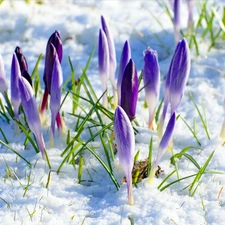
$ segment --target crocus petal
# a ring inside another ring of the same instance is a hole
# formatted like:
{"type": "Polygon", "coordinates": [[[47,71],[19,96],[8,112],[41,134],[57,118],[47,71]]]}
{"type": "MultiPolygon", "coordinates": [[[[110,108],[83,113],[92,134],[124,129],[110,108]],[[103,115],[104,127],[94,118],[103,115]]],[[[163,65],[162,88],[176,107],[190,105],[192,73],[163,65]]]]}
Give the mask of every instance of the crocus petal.
{"type": "Polygon", "coordinates": [[[175,41],[177,44],[180,39],[180,0],[174,0],[174,27],[175,37],[175,41]]]}
{"type": "MultiPolygon", "coordinates": [[[[107,82],[109,74],[109,55],[108,44],[106,36],[103,30],[101,28],[99,31],[99,36],[98,51],[98,55],[99,71],[100,79],[102,83],[103,91],[106,91],[107,87],[107,82]]],[[[103,104],[106,108],[107,106],[107,93],[105,93],[103,97],[103,104]]]]}
{"type": "Polygon", "coordinates": [[[12,58],[11,71],[11,100],[14,110],[14,115],[17,119],[18,117],[18,113],[20,102],[21,104],[19,89],[18,80],[20,79],[21,75],[21,73],[18,60],[17,59],[16,54],[14,53],[12,58]]]}
{"type": "Polygon", "coordinates": [[[35,136],[43,158],[45,158],[45,147],[42,134],[41,131],[41,125],[35,98],[33,90],[31,86],[27,80],[23,77],[22,76],[19,80],[19,86],[21,101],[22,106],[28,123],[30,129],[34,134],[35,136]]]}
{"type": "Polygon", "coordinates": [[[121,86],[124,72],[127,65],[131,57],[131,53],[130,46],[128,41],[126,41],[123,47],[122,54],[121,54],[119,70],[117,82],[117,87],[118,99],[118,103],[120,106],[121,102],[121,86]]]}
{"type": "Polygon", "coordinates": [[[49,94],[50,94],[51,86],[52,74],[54,62],[57,54],[56,50],[53,44],[51,42],[48,46],[47,44],[46,55],[45,64],[44,75],[43,79],[44,79],[45,86],[49,94]]]}
{"type": "Polygon", "coordinates": [[[55,127],[56,117],[59,112],[61,100],[61,92],[63,80],[63,77],[61,65],[58,58],[56,56],[53,68],[52,80],[51,83],[52,83],[51,87],[51,91],[50,106],[52,118],[51,121],[51,127],[53,135],[54,137],[55,127]]]}
{"type": "Polygon", "coordinates": [[[134,163],[134,157],[135,141],[134,132],[130,121],[124,110],[119,106],[117,106],[114,117],[114,132],[116,144],[117,144],[119,161],[122,168],[126,176],[127,181],[128,199],[128,203],[131,205],[135,204],[134,203],[132,192],[132,170],[134,163]]]}
{"type": "Polygon", "coordinates": [[[23,70],[22,75],[30,84],[32,87],[32,80],[30,75],[27,70],[23,70]]]}
{"type": "Polygon", "coordinates": [[[175,112],[174,112],[171,117],[166,128],[165,133],[164,133],[159,145],[158,149],[157,156],[152,165],[151,171],[150,173],[148,182],[150,183],[152,182],[155,175],[155,172],[161,158],[166,151],[172,138],[174,131],[176,120],[176,116],[175,112]]]}
{"type": "Polygon", "coordinates": [[[0,55],[0,91],[4,96],[5,91],[6,93],[8,89],[8,87],[5,75],[4,64],[1,54],[0,55]]]}
{"type": "Polygon", "coordinates": [[[190,70],[190,54],[188,45],[187,41],[183,38],[178,44],[171,63],[170,75],[169,94],[169,99],[171,106],[171,115],[177,108],[182,98],[184,90],[185,87],[189,76],[190,70]]]}
{"type": "Polygon", "coordinates": [[[22,49],[21,48],[17,46],[15,50],[16,55],[20,66],[21,74],[22,74],[24,70],[28,71],[28,66],[27,61],[25,57],[22,52],[22,49]]]}
{"type": "Polygon", "coordinates": [[[157,52],[151,49],[152,48],[147,48],[147,49],[144,53],[144,63],[143,74],[143,78],[145,89],[145,98],[148,106],[149,112],[149,128],[152,129],[152,121],[153,123],[155,109],[158,102],[159,97],[160,79],[160,71],[158,61],[158,57],[157,52]]]}
{"type": "Polygon", "coordinates": [[[136,107],[138,95],[138,78],[137,73],[134,62],[131,58],[125,69],[121,86],[121,106],[127,114],[130,120],[133,120],[135,116],[136,112],[136,107]]]}
{"type": "Polygon", "coordinates": [[[109,53],[109,76],[112,83],[115,87],[115,78],[116,64],[117,66],[116,59],[115,47],[114,43],[109,27],[106,22],[105,18],[102,16],[101,15],[101,20],[102,28],[106,36],[108,45],[109,53]]]}

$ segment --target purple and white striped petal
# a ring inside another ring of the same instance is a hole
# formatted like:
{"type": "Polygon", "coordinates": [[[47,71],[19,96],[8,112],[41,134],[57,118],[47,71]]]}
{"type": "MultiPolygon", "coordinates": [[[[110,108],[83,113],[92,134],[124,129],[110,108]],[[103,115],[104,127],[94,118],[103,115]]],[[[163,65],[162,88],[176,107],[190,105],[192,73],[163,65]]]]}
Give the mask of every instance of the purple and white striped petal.
{"type": "Polygon", "coordinates": [[[132,171],[134,163],[135,138],[133,128],[129,119],[125,111],[119,106],[117,106],[114,117],[114,132],[116,144],[117,144],[119,161],[122,168],[125,174],[127,182],[128,198],[128,204],[133,206],[134,202],[132,191],[132,171]]]}
{"type": "Polygon", "coordinates": [[[15,53],[13,53],[11,68],[11,100],[14,110],[14,115],[18,120],[19,107],[21,102],[19,89],[19,85],[18,83],[21,76],[20,66],[15,53]]]}
{"type": "Polygon", "coordinates": [[[34,92],[30,84],[25,78],[21,76],[19,80],[18,79],[21,102],[30,130],[32,131],[35,136],[40,150],[43,158],[45,158],[45,146],[41,130],[41,125],[38,110],[36,103],[36,98],[35,100],[34,92]]]}
{"type": "MultiPolygon", "coordinates": [[[[110,71],[109,70],[109,52],[107,39],[105,34],[103,30],[101,28],[99,31],[98,54],[99,72],[100,79],[102,84],[103,92],[107,90],[107,83],[110,71]]],[[[103,97],[103,104],[106,108],[108,104],[107,96],[107,92],[106,92],[103,97]]]]}
{"type": "Polygon", "coordinates": [[[173,135],[176,121],[176,116],[175,112],[174,112],[171,117],[168,123],[166,128],[165,133],[164,133],[159,145],[157,154],[156,158],[152,164],[152,166],[149,177],[148,182],[148,183],[152,183],[153,180],[155,175],[155,172],[162,156],[164,155],[167,150],[168,147],[173,135]]]}
{"type": "Polygon", "coordinates": [[[116,59],[116,55],[114,41],[112,37],[110,29],[107,23],[106,22],[105,18],[102,15],[101,17],[101,22],[102,28],[106,36],[108,45],[109,55],[109,77],[113,85],[115,86],[115,74],[117,63],[116,59]]]}
{"type": "Polygon", "coordinates": [[[146,51],[145,49],[144,56],[144,63],[143,74],[143,78],[145,89],[145,99],[147,103],[149,111],[149,128],[152,129],[156,105],[157,105],[159,97],[160,79],[160,71],[158,61],[158,56],[157,52],[148,47],[146,51]]]}
{"type": "Polygon", "coordinates": [[[53,136],[54,138],[55,128],[55,124],[57,116],[57,115],[59,112],[61,101],[61,96],[63,80],[63,75],[61,65],[59,61],[58,56],[56,56],[53,68],[53,71],[51,84],[51,96],[50,100],[51,118],[51,128],[53,136]]]}

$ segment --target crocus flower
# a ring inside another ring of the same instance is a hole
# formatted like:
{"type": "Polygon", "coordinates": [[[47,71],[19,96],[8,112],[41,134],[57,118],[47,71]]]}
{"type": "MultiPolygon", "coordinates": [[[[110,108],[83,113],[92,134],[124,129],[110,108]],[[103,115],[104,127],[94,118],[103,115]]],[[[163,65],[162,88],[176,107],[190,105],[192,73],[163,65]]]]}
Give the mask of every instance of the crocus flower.
{"type": "Polygon", "coordinates": [[[171,69],[169,72],[171,73],[170,78],[169,99],[171,107],[171,115],[176,110],[181,101],[186,84],[189,76],[190,70],[190,54],[188,45],[187,41],[184,39],[177,44],[177,47],[174,56],[173,56],[171,69]]]}
{"type": "Polygon", "coordinates": [[[160,71],[158,61],[158,56],[157,52],[148,47],[146,51],[145,49],[144,56],[144,63],[143,74],[143,78],[145,89],[145,99],[147,103],[149,111],[149,128],[152,129],[155,111],[156,106],[158,102],[159,97],[160,79],[160,71]]]}
{"type": "Polygon", "coordinates": [[[4,64],[1,54],[0,55],[0,93],[1,91],[2,95],[5,95],[6,91],[7,93],[8,87],[5,75],[4,64]]]}
{"type": "Polygon", "coordinates": [[[128,204],[133,206],[134,202],[132,190],[132,171],[134,163],[134,157],[135,141],[134,132],[130,121],[124,110],[119,106],[117,106],[114,117],[114,132],[116,144],[117,144],[119,161],[122,168],[125,174],[127,182],[128,200],[128,204]]]}
{"type": "Polygon", "coordinates": [[[46,108],[47,103],[48,99],[48,94],[52,95],[51,94],[50,92],[51,88],[51,84],[53,67],[56,55],[57,53],[59,61],[61,64],[63,54],[62,43],[61,38],[60,40],[60,35],[58,31],[55,31],[50,37],[47,44],[46,49],[45,64],[44,73],[44,77],[43,77],[45,85],[45,90],[41,107],[41,113],[43,113],[46,108]],[[53,44],[54,48],[52,46],[53,44]]]}
{"type": "Polygon", "coordinates": [[[55,128],[55,124],[57,116],[57,115],[59,112],[61,100],[61,92],[63,80],[63,77],[61,65],[59,61],[58,56],[56,56],[53,68],[53,71],[51,84],[51,96],[50,101],[51,117],[51,124],[52,136],[54,139],[55,128]]]}
{"type": "Polygon", "coordinates": [[[27,61],[25,57],[22,52],[22,49],[21,48],[17,46],[15,50],[16,55],[20,66],[21,74],[22,74],[24,70],[28,71],[28,66],[27,61]]]}
{"type": "Polygon", "coordinates": [[[177,44],[180,39],[180,0],[174,0],[174,29],[175,37],[175,41],[177,44]]]}
{"type": "Polygon", "coordinates": [[[167,149],[172,138],[175,126],[176,120],[176,116],[175,112],[174,112],[171,117],[166,128],[165,133],[164,133],[159,145],[157,154],[156,158],[152,164],[151,170],[150,173],[148,182],[151,183],[152,183],[153,180],[155,175],[155,172],[162,156],[164,155],[167,150],[167,149]]]}
{"type": "Polygon", "coordinates": [[[121,103],[120,105],[124,110],[127,114],[130,120],[133,120],[135,117],[136,111],[136,107],[138,95],[138,78],[137,73],[134,62],[131,58],[124,71],[124,73],[121,86],[121,103]]]}
{"type": "Polygon", "coordinates": [[[41,130],[41,125],[39,115],[33,90],[30,84],[25,78],[21,76],[18,81],[19,85],[20,96],[21,98],[21,103],[26,117],[30,130],[32,131],[35,136],[40,150],[43,158],[45,158],[45,146],[41,130]]]}
{"type": "MultiPolygon", "coordinates": [[[[107,40],[106,36],[103,30],[101,28],[99,31],[98,54],[99,72],[100,79],[102,84],[103,92],[106,91],[107,87],[107,82],[109,74],[109,52],[107,40]]],[[[106,108],[108,103],[107,96],[107,92],[106,92],[103,97],[103,104],[106,108]]]]}
{"type": "Polygon", "coordinates": [[[104,32],[107,40],[109,55],[109,77],[111,81],[114,86],[114,90],[115,88],[115,73],[117,64],[116,61],[116,57],[114,41],[111,34],[109,27],[106,22],[105,18],[102,15],[101,17],[101,21],[102,29],[104,32]]]}
{"type": "Polygon", "coordinates": [[[14,110],[14,115],[17,120],[18,118],[19,108],[21,101],[20,97],[19,88],[18,80],[20,79],[21,75],[20,66],[19,68],[19,63],[18,61],[15,53],[13,53],[11,68],[11,100],[14,110]]]}
{"type": "Polygon", "coordinates": [[[122,54],[121,54],[119,70],[118,74],[117,85],[118,102],[119,106],[121,103],[121,87],[124,71],[131,57],[131,53],[130,46],[128,41],[126,41],[123,47],[122,54]]]}
{"type": "Polygon", "coordinates": [[[167,76],[165,85],[164,94],[164,106],[162,116],[161,116],[159,125],[158,134],[161,138],[162,134],[163,126],[166,114],[168,103],[170,104],[171,108],[171,115],[177,108],[181,101],[183,95],[184,89],[188,79],[190,71],[190,54],[188,45],[187,41],[184,39],[177,44],[170,66],[167,76]]]}

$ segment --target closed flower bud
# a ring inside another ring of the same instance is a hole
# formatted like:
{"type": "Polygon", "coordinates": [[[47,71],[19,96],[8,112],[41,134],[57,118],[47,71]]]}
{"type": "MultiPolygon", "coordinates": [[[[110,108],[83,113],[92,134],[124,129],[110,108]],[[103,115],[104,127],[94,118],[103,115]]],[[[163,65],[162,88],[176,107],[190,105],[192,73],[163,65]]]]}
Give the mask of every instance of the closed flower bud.
{"type": "Polygon", "coordinates": [[[147,48],[147,49],[144,53],[144,59],[143,78],[145,90],[145,99],[147,103],[149,111],[149,128],[152,129],[154,117],[155,115],[155,109],[158,102],[159,97],[160,79],[160,71],[158,61],[158,57],[157,52],[151,49],[152,48],[147,48]]]}
{"type": "Polygon", "coordinates": [[[136,111],[136,107],[138,96],[138,78],[137,73],[134,62],[131,58],[130,60],[126,67],[124,71],[124,73],[121,86],[121,103],[120,105],[124,110],[127,114],[130,120],[133,120],[135,117],[136,111]]]}
{"type": "Polygon", "coordinates": [[[125,174],[127,182],[128,200],[128,204],[133,206],[134,202],[132,190],[132,171],[134,163],[135,138],[133,128],[129,119],[122,107],[118,106],[117,106],[114,117],[114,132],[116,144],[117,144],[119,161],[122,168],[125,174]]]}

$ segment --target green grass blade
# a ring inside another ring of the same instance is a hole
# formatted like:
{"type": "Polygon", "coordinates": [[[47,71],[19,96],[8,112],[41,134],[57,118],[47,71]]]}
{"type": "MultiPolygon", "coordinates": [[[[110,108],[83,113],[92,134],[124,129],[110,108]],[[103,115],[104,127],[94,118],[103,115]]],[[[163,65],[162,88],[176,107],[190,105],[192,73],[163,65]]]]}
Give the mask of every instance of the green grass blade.
{"type": "Polygon", "coordinates": [[[2,144],[14,153],[27,163],[30,168],[32,167],[32,164],[28,161],[21,155],[7,144],[1,140],[0,141],[1,145],[2,144]]]}

